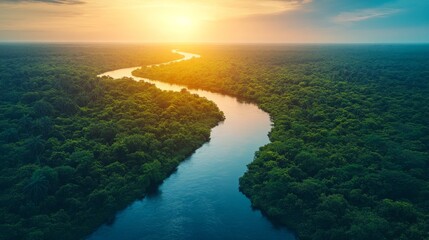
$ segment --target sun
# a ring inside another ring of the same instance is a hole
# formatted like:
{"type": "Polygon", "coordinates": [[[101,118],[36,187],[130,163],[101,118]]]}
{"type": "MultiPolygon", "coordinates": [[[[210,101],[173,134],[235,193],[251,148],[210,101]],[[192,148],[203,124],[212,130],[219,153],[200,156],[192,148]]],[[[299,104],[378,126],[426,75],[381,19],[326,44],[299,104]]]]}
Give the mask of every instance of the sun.
{"type": "MultiPolygon", "coordinates": [[[[172,5],[167,5],[169,6],[161,5],[157,6],[143,16],[144,18],[144,22],[148,24],[153,31],[162,36],[167,41],[191,41],[196,38],[207,20],[206,20],[203,12],[191,5],[172,5]]],[[[141,19],[141,14],[135,18],[137,19],[141,19]]]]}
{"type": "Polygon", "coordinates": [[[177,27],[186,28],[192,28],[194,25],[194,21],[188,16],[178,16],[172,19],[174,22],[173,21],[173,25],[177,25],[177,27]]]}
{"type": "Polygon", "coordinates": [[[164,24],[160,25],[161,28],[160,31],[163,31],[167,37],[171,40],[182,41],[189,41],[197,34],[199,26],[198,20],[191,15],[175,15],[171,14],[164,17],[163,19],[164,24]]]}

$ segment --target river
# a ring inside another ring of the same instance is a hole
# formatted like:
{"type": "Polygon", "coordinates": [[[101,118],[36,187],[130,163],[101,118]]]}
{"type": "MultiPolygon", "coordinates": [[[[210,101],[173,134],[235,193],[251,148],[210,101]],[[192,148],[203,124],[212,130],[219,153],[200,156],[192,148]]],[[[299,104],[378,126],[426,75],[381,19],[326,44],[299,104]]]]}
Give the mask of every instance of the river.
{"type": "MultiPolygon", "coordinates": [[[[257,210],[252,209],[250,201],[238,189],[238,180],[246,170],[246,165],[250,163],[259,147],[269,142],[267,135],[271,128],[271,122],[268,114],[253,104],[239,102],[236,98],[202,90],[188,90],[191,92],[215,102],[226,118],[224,122],[212,129],[210,141],[201,147],[187,159],[179,165],[177,171],[164,181],[155,193],[147,195],[144,199],[136,201],[123,210],[117,213],[115,220],[111,225],[104,224],[86,239],[91,240],[103,240],[116,239],[121,240],[166,239],[199,239],[203,240],[218,239],[295,239],[294,235],[285,228],[276,227],[257,210]]],[[[106,72],[98,76],[108,75],[114,78],[131,77],[138,81],[144,81],[152,83],[162,90],[178,91],[187,87],[132,76],[132,71],[140,67],[135,67],[106,72]]],[[[162,64],[168,64],[200,57],[199,55],[172,50],[184,58],[162,64]]]]}

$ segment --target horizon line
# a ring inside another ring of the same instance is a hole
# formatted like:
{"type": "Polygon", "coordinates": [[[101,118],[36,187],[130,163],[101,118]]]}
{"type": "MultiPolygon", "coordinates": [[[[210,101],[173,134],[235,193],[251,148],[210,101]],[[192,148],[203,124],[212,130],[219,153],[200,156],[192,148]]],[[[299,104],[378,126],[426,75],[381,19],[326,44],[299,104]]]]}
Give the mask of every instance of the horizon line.
{"type": "Polygon", "coordinates": [[[187,44],[206,45],[332,45],[336,44],[341,45],[359,45],[357,44],[366,45],[420,45],[429,44],[429,42],[417,42],[419,41],[411,42],[208,42],[210,41],[202,42],[155,42],[133,41],[54,41],[46,40],[48,41],[18,40],[0,40],[0,44],[14,43],[19,44],[70,44],[134,44],[145,45],[143,44],[152,45],[189,45],[187,44]]]}

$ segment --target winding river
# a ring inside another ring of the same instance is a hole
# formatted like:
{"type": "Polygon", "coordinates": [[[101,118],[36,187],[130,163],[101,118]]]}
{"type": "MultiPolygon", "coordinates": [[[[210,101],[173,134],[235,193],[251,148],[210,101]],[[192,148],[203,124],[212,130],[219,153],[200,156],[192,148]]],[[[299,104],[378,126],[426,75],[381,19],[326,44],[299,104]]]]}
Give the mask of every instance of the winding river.
{"type": "MultiPolygon", "coordinates": [[[[268,114],[252,104],[238,102],[236,98],[202,90],[188,90],[216,103],[220,110],[224,112],[226,120],[212,130],[211,139],[186,160],[179,165],[178,170],[163,182],[155,193],[147,195],[144,199],[136,201],[117,214],[114,222],[110,225],[103,225],[86,239],[91,240],[101,240],[118,239],[122,240],[159,239],[204,239],[295,239],[294,235],[285,228],[276,227],[263,216],[260,211],[253,210],[249,200],[238,189],[238,180],[246,170],[246,165],[252,161],[255,152],[261,146],[269,142],[267,135],[271,128],[271,122],[268,114]]],[[[107,75],[114,78],[131,77],[138,81],[144,81],[152,83],[162,90],[179,91],[187,86],[174,85],[148,79],[132,76],[132,71],[140,67],[133,67],[104,73],[99,76],[107,75]]],[[[200,57],[199,55],[172,50],[173,52],[182,55],[182,59],[172,61],[162,64],[168,64],[200,57]]]]}

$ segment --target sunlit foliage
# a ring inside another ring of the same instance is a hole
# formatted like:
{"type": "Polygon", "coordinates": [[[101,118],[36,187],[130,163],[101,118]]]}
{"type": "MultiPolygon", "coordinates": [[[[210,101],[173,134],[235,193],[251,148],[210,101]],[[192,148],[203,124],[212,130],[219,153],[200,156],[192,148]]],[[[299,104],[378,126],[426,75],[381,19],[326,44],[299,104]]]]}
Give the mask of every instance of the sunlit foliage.
{"type": "Polygon", "coordinates": [[[269,135],[271,143],[261,148],[245,174],[240,180],[240,188],[252,201],[253,205],[261,209],[274,220],[284,224],[296,232],[300,239],[428,239],[429,225],[429,47],[425,45],[342,45],[308,46],[297,45],[281,46],[251,46],[182,47],[201,54],[202,58],[173,65],[136,71],[137,75],[144,75],[237,96],[242,99],[256,102],[273,117],[274,127],[269,135]]]}

